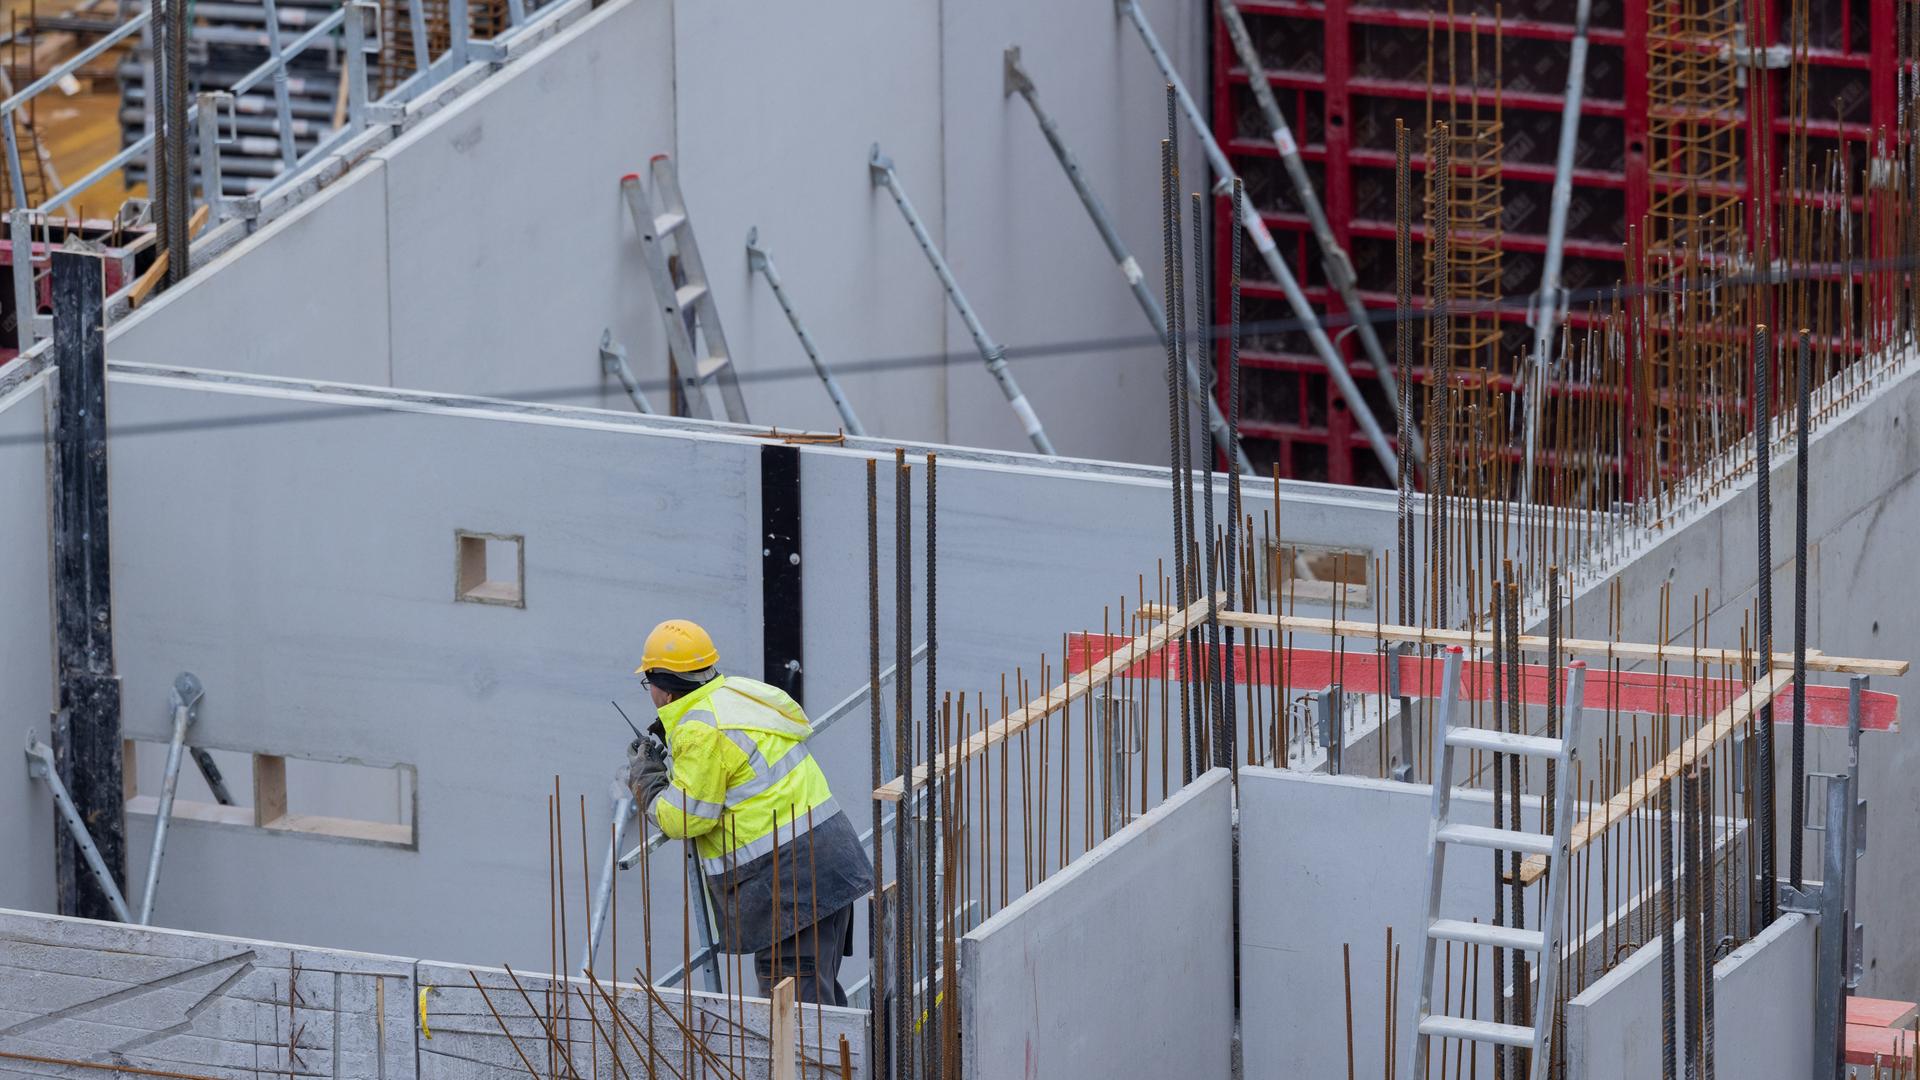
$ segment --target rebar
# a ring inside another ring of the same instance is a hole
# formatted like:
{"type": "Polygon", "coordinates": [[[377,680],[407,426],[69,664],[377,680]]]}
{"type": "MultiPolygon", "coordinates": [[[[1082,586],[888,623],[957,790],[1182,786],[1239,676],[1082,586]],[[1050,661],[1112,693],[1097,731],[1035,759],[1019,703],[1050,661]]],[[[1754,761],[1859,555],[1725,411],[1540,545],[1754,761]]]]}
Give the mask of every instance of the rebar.
{"type": "Polygon", "coordinates": [[[895,861],[898,868],[894,897],[896,1005],[893,1022],[895,1068],[901,1080],[910,1080],[918,1074],[913,1034],[914,1021],[919,1015],[919,988],[912,939],[915,920],[913,862],[919,855],[913,834],[914,772],[913,712],[911,686],[911,562],[910,475],[903,449],[896,449],[895,590],[895,710],[897,766],[906,780],[904,796],[895,814],[895,861]]]}
{"type": "Polygon", "coordinates": [[[1802,865],[1805,822],[1805,715],[1807,627],[1809,476],[1811,465],[1809,454],[1811,341],[1809,331],[1803,328],[1798,335],[1796,453],[1794,691],[1791,740],[1791,803],[1789,837],[1789,873],[1794,889],[1802,888],[1802,865]]]}
{"type": "MultiPolygon", "coordinates": [[[[952,846],[941,842],[939,797],[945,785],[940,767],[940,732],[934,718],[940,715],[937,682],[937,463],[935,454],[926,455],[925,501],[926,511],[926,571],[925,578],[926,668],[925,759],[929,768],[924,802],[926,807],[926,833],[933,848],[925,857],[926,883],[925,902],[927,935],[926,964],[930,989],[941,966],[938,959],[941,894],[937,886],[939,854],[952,846]]],[[[942,1076],[946,1045],[946,1029],[936,1023],[928,1052],[929,1076],[934,1080],[942,1076]]],[[[907,681],[907,669],[902,668],[902,682],[907,681]]]]}
{"type": "MultiPolygon", "coordinates": [[[[1178,288],[1177,265],[1174,250],[1174,209],[1176,202],[1173,151],[1174,104],[1169,86],[1168,103],[1169,138],[1162,141],[1163,245],[1163,262],[1168,303],[1166,307],[1167,377],[1169,429],[1169,472],[1172,512],[1175,603],[1183,611],[1188,605],[1186,586],[1184,508],[1181,493],[1182,475],[1180,464],[1182,367],[1175,298],[1178,288]]],[[[1184,784],[1192,781],[1190,725],[1186,680],[1180,681],[1180,724],[1182,777],[1184,784]]]]}
{"type": "MultiPolygon", "coordinates": [[[[885,855],[882,801],[870,799],[875,890],[870,900],[869,933],[869,1004],[877,1027],[872,1041],[875,1057],[873,1074],[881,1080],[890,1080],[893,1076],[889,1034],[893,1019],[888,1007],[892,996],[887,983],[886,961],[887,917],[884,909],[885,855]]],[[[877,471],[878,460],[870,457],[865,461],[868,520],[869,693],[871,774],[875,788],[884,782],[890,763],[882,763],[882,714],[880,662],[881,648],[877,471]]]]}
{"type": "MultiPolygon", "coordinates": [[[[1757,527],[1758,677],[1763,680],[1771,673],[1773,649],[1772,644],[1771,466],[1770,447],[1772,433],[1770,395],[1771,342],[1767,326],[1758,324],[1753,330],[1753,437],[1755,445],[1755,481],[1758,503],[1757,527]]],[[[1771,698],[1761,707],[1757,730],[1757,783],[1760,805],[1759,842],[1762,925],[1770,925],[1778,916],[1775,816],[1773,710],[1771,698]]]]}

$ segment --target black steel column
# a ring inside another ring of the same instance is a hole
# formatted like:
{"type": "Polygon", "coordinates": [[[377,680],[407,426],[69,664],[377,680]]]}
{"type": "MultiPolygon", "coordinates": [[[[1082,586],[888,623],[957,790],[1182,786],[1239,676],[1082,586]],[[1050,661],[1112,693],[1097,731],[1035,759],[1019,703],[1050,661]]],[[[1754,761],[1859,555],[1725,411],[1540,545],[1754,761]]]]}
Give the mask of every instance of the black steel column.
{"type": "MultiPolygon", "coordinates": [[[[97,256],[59,251],[52,254],[53,352],[58,388],[54,472],[54,596],[59,674],[59,707],[52,738],[58,770],[104,861],[125,892],[125,848],[121,737],[121,687],[115,671],[111,626],[103,263],[97,256]]],[[[56,861],[60,913],[103,919],[115,918],[108,901],[87,873],[66,829],[56,826],[56,861]]]]}
{"type": "Polygon", "coordinates": [[[803,612],[802,599],[800,449],[790,445],[766,445],[761,455],[761,501],[763,557],[763,679],[803,703],[803,612]]]}

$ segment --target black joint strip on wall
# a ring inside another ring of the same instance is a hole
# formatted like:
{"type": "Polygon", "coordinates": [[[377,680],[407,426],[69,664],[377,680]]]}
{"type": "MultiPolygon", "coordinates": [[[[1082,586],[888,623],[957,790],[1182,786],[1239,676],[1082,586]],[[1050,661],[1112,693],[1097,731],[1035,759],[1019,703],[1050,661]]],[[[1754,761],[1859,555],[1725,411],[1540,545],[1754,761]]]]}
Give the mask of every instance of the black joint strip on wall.
{"type": "MultiPolygon", "coordinates": [[[[111,615],[103,262],[98,256],[57,250],[50,256],[53,311],[52,361],[57,367],[57,404],[54,439],[54,593],[60,713],[53,730],[56,767],[106,864],[125,891],[124,797],[121,739],[121,687],[115,671],[111,615]]],[[[113,919],[112,908],[89,874],[82,872],[79,854],[65,830],[56,826],[56,864],[60,912],[90,918],[113,919]]]]}
{"type": "Polygon", "coordinates": [[[803,702],[803,617],[802,594],[800,452],[794,445],[764,445],[761,457],[761,518],[763,549],[763,660],[764,680],[803,702]]]}

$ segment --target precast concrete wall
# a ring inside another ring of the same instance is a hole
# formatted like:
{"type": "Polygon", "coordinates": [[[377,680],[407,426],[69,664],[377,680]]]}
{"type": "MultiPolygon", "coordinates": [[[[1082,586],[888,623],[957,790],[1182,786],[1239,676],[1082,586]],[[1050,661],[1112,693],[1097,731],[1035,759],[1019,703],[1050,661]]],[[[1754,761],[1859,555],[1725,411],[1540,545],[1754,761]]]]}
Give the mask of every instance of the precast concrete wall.
{"type": "Polygon", "coordinates": [[[29,777],[20,754],[30,733],[46,742],[55,706],[50,581],[51,522],[48,486],[48,433],[51,386],[49,374],[37,374],[0,393],[0,752],[0,851],[8,869],[0,875],[0,906],[50,911],[55,903],[53,801],[45,786],[29,777]]]}
{"type": "MultiPolygon", "coordinates": [[[[1017,44],[1091,183],[1102,194],[1149,282],[1160,281],[1158,144],[1163,134],[1162,79],[1132,29],[1106,0],[1045,4],[992,0],[951,7],[864,1],[832,8],[613,0],[468,90],[315,196],[111,330],[116,359],[632,409],[618,383],[602,371],[598,344],[608,330],[665,409],[665,346],[640,247],[618,180],[662,153],[673,155],[754,422],[830,430],[841,424],[766,282],[749,270],[744,240],[756,226],[798,309],[871,433],[1021,450],[1029,445],[891,198],[868,175],[871,146],[892,157],[911,198],[994,338],[1012,349],[1015,371],[1061,452],[1083,457],[1165,460],[1163,359],[1145,319],[1021,100],[1004,94],[1002,50],[1017,44]]],[[[1176,0],[1143,0],[1142,6],[1195,89],[1204,91],[1208,11],[1176,0]]]]}
{"type": "MultiPolygon", "coordinates": [[[[1716,1069],[1726,1075],[1761,1080],[1785,1080],[1808,1075],[1812,1062],[1815,921],[1803,915],[1787,914],[1714,966],[1716,1069]]],[[[1646,944],[1607,975],[1570,1000],[1566,1006],[1567,1080],[1633,1080],[1662,1075],[1663,1033],[1661,943],[1657,939],[1646,944]]],[[[1675,1016],[1676,1066],[1685,1073],[1684,1050],[1687,1044],[1687,1009],[1678,1009],[1675,1016]]],[[[1675,924],[1676,949],[1685,941],[1684,924],[1675,924]]]]}
{"type": "MultiPolygon", "coordinates": [[[[609,698],[645,722],[646,702],[630,673],[645,630],[665,616],[696,617],[715,634],[732,671],[762,675],[760,460],[768,443],[732,428],[596,412],[115,365],[112,438],[117,633],[130,739],[166,740],[165,694],[178,672],[193,671],[207,688],[192,738],[210,750],[285,757],[290,800],[310,791],[296,770],[304,761],[407,770],[416,792],[412,831],[399,839],[257,827],[230,812],[176,815],[156,911],[162,925],[534,966],[548,964],[548,797],[560,790],[570,912],[579,913],[606,846],[614,773],[629,737],[609,698]],[[455,602],[455,530],[524,537],[525,608],[455,602]],[[580,796],[586,796],[589,870],[580,875],[580,796]],[[372,906],[336,903],[341,889],[381,898],[372,906]]],[[[917,447],[912,518],[913,640],[924,641],[925,449],[938,453],[939,686],[992,693],[1010,666],[1059,647],[1062,632],[1090,629],[1155,566],[1166,486],[1151,469],[917,447]]],[[[816,715],[867,681],[866,468],[881,458],[882,637],[894,634],[892,450],[885,443],[800,447],[805,703],[816,715]]],[[[1381,547],[1392,537],[1392,500],[1282,485],[1286,533],[1303,541],[1381,547]]],[[[832,784],[863,828],[871,779],[866,708],[814,742],[832,784]]],[[[679,956],[680,865],[671,849],[651,863],[657,951],[679,956]]],[[[620,889],[621,955],[636,954],[642,889],[630,873],[620,889]]],[[[130,865],[144,865],[153,815],[138,800],[130,817],[130,865]]],[[[1255,518],[1271,512],[1271,487],[1246,494],[1255,518]]]]}
{"type": "MultiPolygon", "coordinates": [[[[1381,1026],[1387,1002],[1388,929],[1400,972],[1395,1001],[1401,1073],[1410,1073],[1426,910],[1431,789],[1428,785],[1249,768],[1240,770],[1242,1016],[1296,1016],[1299,1022],[1243,1025],[1243,1052],[1247,1075],[1318,1075],[1346,1056],[1345,984],[1350,961],[1354,1031],[1372,1034],[1354,1039],[1355,1066],[1362,1076],[1382,1072],[1381,1026]]],[[[1562,969],[1568,985],[1577,988],[1610,959],[1623,925],[1637,925],[1643,898],[1612,895],[1582,856],[1577,856],[1571,908],[1593,924],[1584,931],[1570,925],[1566,936],[1573,949],[1562,969]],[[1607,904],[1615,908],[1613,920],[1601,918],[1607,904]]],[[[1449,845],[1439,917],[1487,923],[1493,916],[1494,853],[1482,848],[1449,845]]],[[[1491,1019],[1494,976],[1486,949],[1474,960],[1459,944],[1436,955],[1435,993],[1452,977],[1451,1013],[1491,1019]],[[1462,1006],[1462,987],[1474,987],[1475,1001],[1462,1006]]],[[[1493,818],[1490,792],[1455,788],[1450,817],[1457,822],[1488,824],[1493,818]]],[[[1732,880],[1722,861],[1738,850],[1741,832],[1716,821],[1714,880],[1732,880]]],[[[1539,801],[1529,795],[1522,803],[1522,829],[1541,832],[1539,801]]],[[[1526,895],[1529,924],[1535,928],[1542,892],[1537,884],[1526,895]]],[[[1480,1047],[1481,1069],[1491,1070],[1490,1054],[1480,1047]]]]}
{"type": "Polygon", "coordinates": [[[1227,1077],[1231,1075],[1234,1021],[1233,944],[1232,786],[1225,770],[1213,770],[966,935],[960,944],[962,1054],[968,1076],[1087,1078],[1121,1076],[1227,1077]]]}
{"type": "Polygon", "coordinates": [[[220,1080],[237,1080],[281,1072],[310,1076],[415,1078],[413,960],[0,910],[0,1078],[82,1075],[124,1067],[220,1080]]]}
{"type": "MultiPolygon", "coordinates": [[[[1807,646],[1833,654],[1913,661],[1920,634],[1920,580],[1913,572],[1910,538],[1920,518],[1920,435],[1913,417],[1920,408],[1920,370],[1910,364],[1815,428],[1810,438],[1807,646]]],[[[1616,583],[1627,599],[1619,632],[1624,640],[1655,641],[1660,613],[1650,599],[1669,581],[1679,590],[1672,611],[1688,611],[1687,593],[1698,592],[1705,604],[1706,645],[1736,647],[1757,603],[1758,491],[1749,472],[1680,521],[1644,538],[1624,564],[1584,585],[1572,603],[1578,635],[1607,637],[1607,596],[1616,583]]],[[[1910,780],[1920,768],[1920,726],[1909,720],[1900,733],[1867,732],[1862,748],[1863,795],[1872,805],[1859,885],[1860,916],[1865,925],[1863,994],[1898,997],[1920,979],[1920,914],[1908,900],[1920,889],[1920,861],[1904,855],[1920,843],[1920,787],[1910,780]]],[[[1798,463],[1788,439],[1774,446],[1771,531],[1774,649],[1790,653],[1794,642],[1795,503],[1798,463]]],[[[1779,765],[1779,873],[1787,876],[1790,714],[1776,709],[1776,749],[1779,765]]],[[[1847,769],[1843,730],[1808,730],[1807,770],[1832,773],[1847,769]]],[[[1821,835],[1808,832],[1804,844],[1807,867],[1817,873],[1821,835]]],[[[1913,679],[1878,679],[1869,688],[1906,695],[1913,679]]],[[[1687,618],[1676,618],[1675,644],[1694,644],[1687,618]]],[[[1845,685],[1846,677],[1812,673],[1812,682],[1845,685]]]]}
{"type": "MultiPolygon", "coordinates": [[[[718,1063],[742,1078],[770,1077],[768,1001],[645,989],[630,982],[555,980],[547,975],[0,910],[0,1077],[39,1077],[119,1070],[223,1080],[279,1074],[349,1078],[480,1080],[526,1075],[530,1061],[553,1061],[567,1075],[688,1075],[687,1060],[718,1063]]],[[[853,1077],[867,1077],[864,1011],[800,1005],[801,1078],[840,1077],[840,1041],[845,1038],[853,1077]]]]}

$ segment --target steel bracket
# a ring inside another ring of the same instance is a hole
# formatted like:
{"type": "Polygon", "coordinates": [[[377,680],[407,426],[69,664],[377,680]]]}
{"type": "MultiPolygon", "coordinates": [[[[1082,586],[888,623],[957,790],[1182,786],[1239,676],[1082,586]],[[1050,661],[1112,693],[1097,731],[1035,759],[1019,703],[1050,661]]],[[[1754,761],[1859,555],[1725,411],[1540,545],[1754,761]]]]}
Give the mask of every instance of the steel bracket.
{"type": "Polygon", "coordinates": [[[1022,49],[1017,45],[1007,47],[1003,54],[1003,96],[1009,97],[1017,93],[1026,94],[1035,92],[1035,86],[1020,64],[1022,49]]]}
{"type": "Polygon", "coordinates": [[[406,121],[407,111],[405,104],[392,102],[369,103],[365,108],[365,115],[370,122],[399,126],[406,121]]]}
{"type": "Polygon", "coordinates": [[[29,776],[46,784],[53,795],[59,812],[96,883],[106,897],[116,916],[122,923],[132,923],[133,919],[118,885],[109,872],[101,855],[57,771],[52,748],[38,741],[36,734],[29,731],[25,746],[29,776]]]}
{"type": "Polygon", "coordinates": [[[468,44],[469,59],[491,63],[505,63],[512,57],[508,44],[492,40],[471,40],[468,44]]]}

